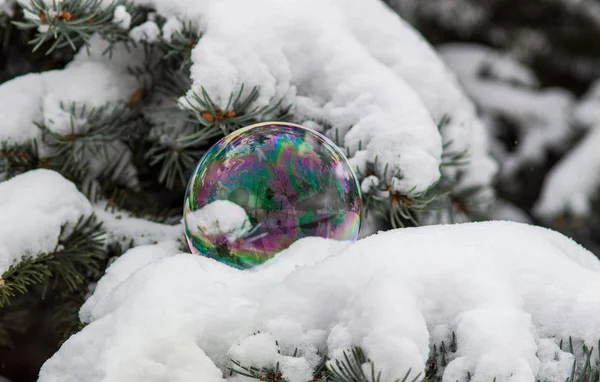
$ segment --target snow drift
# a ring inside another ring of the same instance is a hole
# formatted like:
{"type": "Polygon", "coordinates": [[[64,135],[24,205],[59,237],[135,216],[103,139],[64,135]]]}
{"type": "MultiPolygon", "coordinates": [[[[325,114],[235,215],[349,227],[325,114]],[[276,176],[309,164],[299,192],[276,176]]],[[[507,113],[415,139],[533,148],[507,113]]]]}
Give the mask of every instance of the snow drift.
{"type": "Polygon", "coordinates": [[[78,380],[95,381],[207,381],[242,380],[225,373],[231,357],[251,365],[280,362],[285,377],[294,382],[304,382],[323,352],[334,358],[350,346],[360,345],[383,372],[384,379],[403,377],[410,368],[414,373],[423,372],[431,345],[448,339],[454,331],[458,340],[457,352],[445,370],[444,381],[463,381],[469,371],[475,381],[505,381],[566,380],[574,357],[558,349],[558,340],[571,337],[592,346],[600,339],[600,261],[573,241],[553,231],[517,223],[493,222],[394,230],[351,243],[314,238],[302,239],[264,265],[243,272],[204,257],[177,253],[169,243],[132,249],[112,264],[80,312],[81,319],[90,324],[68,340],[41,370],[39,382],[78,380]],[[274,351],[276,340],[282,349],[299,349],[299,358],[274,351]]]}

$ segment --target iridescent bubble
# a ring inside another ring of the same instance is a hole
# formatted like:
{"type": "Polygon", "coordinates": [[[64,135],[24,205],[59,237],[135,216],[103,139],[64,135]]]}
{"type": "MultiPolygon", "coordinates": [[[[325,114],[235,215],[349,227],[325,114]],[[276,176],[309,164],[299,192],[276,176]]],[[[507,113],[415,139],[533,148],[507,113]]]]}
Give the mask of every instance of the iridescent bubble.
{"type": "Polygon", "coordinates": [[[264,262],[299,239],[305,237],[316,236],[340,240],[355,240],[358,234],[362,204],[359,186],[355,175],[342,151],[326,137],[312,130],[298,125],[286,123],[263,123],[237,130],[210,148],[197,165],[188,184],[184,206],[184,216],[187,239],[192,252],[210,257],[238,268],[249,268],[264,262]]]}

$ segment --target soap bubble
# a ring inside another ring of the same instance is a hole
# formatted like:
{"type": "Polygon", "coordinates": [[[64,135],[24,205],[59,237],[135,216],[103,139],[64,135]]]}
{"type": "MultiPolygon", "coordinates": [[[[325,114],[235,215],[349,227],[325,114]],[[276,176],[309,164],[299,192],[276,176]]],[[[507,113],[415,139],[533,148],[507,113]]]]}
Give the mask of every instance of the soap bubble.
{"type": "Polygon", "coordinates": [[[263,123],[240,129],[222,139],[209,149],[197,165],[188,184],[184,206],[184,217],[187,240],[192,251],[238,268],[249,268],[264,262],[302,237],[315,236],[340,240],[355,240],[358,234],[362,204],[359,186],[355,175],[341,150],[331,141],[315,131],[298,125],[286,123],[263,123]]]}

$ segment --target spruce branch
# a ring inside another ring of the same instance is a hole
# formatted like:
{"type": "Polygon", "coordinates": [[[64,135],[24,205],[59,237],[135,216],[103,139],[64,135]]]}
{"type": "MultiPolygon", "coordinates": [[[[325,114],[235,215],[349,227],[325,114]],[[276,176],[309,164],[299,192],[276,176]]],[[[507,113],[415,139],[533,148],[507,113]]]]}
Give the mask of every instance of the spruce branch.
{"type": "Polygon", "coordinates": [[[46,42],[51,43],[45,54],[49,54],[57,49],[69,46],[75,51],[82,45],[87,45],[93,34],[99,34],[104,40],[109,41],[111,46],[118,42],[131,42],[126,31],[113,22],[114,14],[116,7],[121,5],[125,6],[128,13],[132,14],[132,21],[137,21],[140,17],[141,11],[134,8],[133,3],[125,0],[117,0],[105,6],[102,0],[74,0],[54,1],[50,6],[43,0],[30,0],[29,4],[23,7],[27,16],[25,20],[13,23],[22,29],[37,29],[38,33],[30,42],[33,47],[33,51],[38,51],[46,42]]]}
{"type": "Polygon", "coordinates": [[[196,25],[190,21],[184,23],[182,29],[174,33],[169,40],[162,37],[158,46],[162,53],[162,60],[168,63],[177,70],[183,70],[191,66],[191,50],[195,47],[202,36],[202,33],[196,25]]]}
{"type": "Polygon", "coordinates": [[[48,264],[52,272],[55,286],[57,282],[61,281],[65,283],[70,291],[76,291],[78,287],[84,283],[86,275],[99,273],[99,261],[103,259],[105,231],[102,230],[102,222],[98,222],[94,214],[87,217],[81,217],[67,235],[66,230],[66,226],[62,226],[59,242],[48,264]]]}
{"type": "Polygon", "coordinates": [[[87,275],[91,273],[98,273],[99,267],[99,262],[102,258],[105,232],[101,228],[102,224],[97,222],[94,215],[79,218],[75,226],[67,232],[67,225],[62,225],[58,243],[52,252],[35,257],[27,256],[18,263],[11,265],[8,270],[3,273],[0,279],[0,308],[10,304],[10,300],[18,294],[25,294],[31,286],[38,284],[45,283],[53,289],[60,283],[66,285],[69,291],[73,291],[83,284],[87,275]]]}
{"type": "Polygon", "coordinates": [[[233,374],[238,374],[250,378],[265,382],[287,382],[283,377],[279,367],[278,361],[274,367],[267,367],[259,368],[246,366],[242,365],[239,361],[231,360],[231,361],[234,366],[229,368],[230,372],[233,374]]]}
{"type": "MultiPolygon", "coordinates": [[[[331,382],[383,382],[381,378],[381,372],[376,370],[374,363],[366,357],[363,351],[360,347],[353,347],[350,352],[343,351],[343,360],[336,359],[334,363],[331,367],[331,382]],[[365,373],[363,365],[369,364],[370,372],[365,373]]],[[[408,370],[406,374],[403,378],[399,378],[393,381],[396,382],[413,382],[420,381],[420,374],[410,379],[411,370],[408,370]]]]}
{"type": "MultiPolygon", "coordinates": [[[[581,349],[583,357],[583,364],[578,363],[576,358],[574,360],[570,376],[566,380],[566,382],[593,382],[600,381],[600,351],[597,350],[595,359],[592,358],[594,352],[594,348],[583,344],[581,349]]],[[[568,345],[566,349],[563,349],[563,341],[561,340],[559,344],[559,348],[575,355],[575,352],[572,338],[569,337],[568,345]]],[[[600,350],[600,339],[596,348],[600,350]]]]}
{"type": "MultiPolygon", "coordinates": [[[[374,169],[378,169],[378,158],[375,158],[374,163],[367,166],[366,172],[357,171],[357,176],[362,179],[368,176],[375,176],[379,179],[377,183],[372,184],[368,191],[362,193],[363,199],[363,206],[365,217],[372,211],[387,221],[394,228],[402,228],[408,226],[418,226],[419,224],[417,213],[428,209],[434,206],[436,201],[445,197],[448,193],[440,192],[434,192],[436,185],[432,186],[427,190],[422,192],[415,192],[414,188],[405,193],[395,191],[393,185],[389,184],[385,181],[389,168],[388,164],[384,168],[383,173],[379,173],[374,169]]],[[[400,178],[399,174],[395,178],[400,178]]]]}
{"type": "Polygon", "coordinates": [[[278,101],[273,105],[268,105],[261,107],[252,105],[259,98],[259,91],[258,87],[253,87],[247,95],[244,91],[244,85],[242,84],[238,92],[230,94],[227,105],[222,109],[214,103],[204,87],[201,90],[201,94],[194,93],[191,97],[188,96],[184,102],[184,106],[188,106],[198,123],[206,127],[217,127],[225,135],[245,126],[258,122],[262,117],[274,115],[275,120],[281,121],[287,120],[291,117],[290,112],[291,106],[282,107],[283,100],[278,101]]]}
{"type": "Polygon", "coordinates": [[[2,169],[0,173],[5,180],[27,171],[41,167],[44,167],[45,163],[43,159],[39,157],[38,144],[35,139],[28,142],[19,144],[10,144],[7,142],[2,142],[0,145],[0,166],[2,169]]]}
{"type": "Polygon", "coordinates": [[[160,165],[161,167],[158,178],[159,182],[163,183],[169,188],[173,188],[177,179],[181,185],[187,184],[189,173],[197,163],[204,151],[201,147],[207,147],[211,139],[221,135],[220,131],[211,126],[194,133],[174,138],[164,135],[154,142],[153,147],[147,152],[146,157],[150,162],[150,166],[160,165]]]}
{"type": "Polygon", "coordinates": [[[43,255],[36,258],[28,257],[23,259],[17,264],[11,265],[8,270],[4,272],[0,278],[0,308],[10,304],[10,299],[14,297],[18,294],[22,294],[26,293],[29,287],[35,284],[41,283],[51,276],[51,272],[47,263],[53,255],[43,255]]]}
{"type": "Polygon", "coordinates": [[[50,159],[54,160],[61,172],[73,173],[74,172],[85,173],[88,156],[105,158],[109,156],[108,149],[109,144],[118,140],[128,140],[131,132],[135,132],[140,122],[139,112],[121,104],[115,105],[109,104],[99,107],[89,107],[85,105],[79,105],[74,102],[68,105],[60,104],[61,109],[70,114],[70,134],[60,134],[42,122],[37,124],[43,133],[43,141],[53,150],[50,159]]]}

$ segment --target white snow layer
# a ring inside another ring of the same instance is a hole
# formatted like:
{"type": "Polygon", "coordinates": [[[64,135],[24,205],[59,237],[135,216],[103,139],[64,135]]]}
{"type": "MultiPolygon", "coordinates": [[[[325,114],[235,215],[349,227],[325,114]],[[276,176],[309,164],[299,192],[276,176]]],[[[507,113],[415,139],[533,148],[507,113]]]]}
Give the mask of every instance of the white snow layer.
{"type": "MultiPolygon", "coordinates": [[[[381,173],[386,164],[390,165],[389,178],[397,175],[399,188],[405,193],[422,191],[438,180],[442,142],[436,124],[445,116],[450,117],[450,124],[443,130],[444,142],[453,142],[453,148],[458,151],[469,148],[472,160],[464,170],[463,185],[488,185],[497,165],[488,156],[487,137],[471,103],[462,94],[453,76],[422,37],[378,0],[295,0],[283,2],[270,0],[247,1],[239,0],[204,0],[192,8],[188,2],[156,1],[140,2],[154,6],[161,15],[183,14],[203,20],[204,34],[192,54],[192,87],[188,96],[204,87],[218,105],[225,106],[231,93],[237,92],[243,83],[247,90],[259,85],[261,93],[256,106],[273,104],[281,99],[296,106],[295,115],[306,120],[326,121],[333,127],[327,133],[332,137],[338,136],[353,156],[361,145],[372,163],[377,156],[381,173]]],[[[188,101],[182,97],[180,104],[189,106],[188,101]]]]}
{"type": "Polygon", "coordinates": [[[185,216],[189,228],[192,234],[218,238],[216,237],[225,237],[229,242],[233,242],[244,236],[252,227],[247,214],[243,207],[227,200],[216,200],[195,211],[189,211],[186,207],[185,216]]]}
{"type": "Polygon", "coordinates": [[[135,79],[125,73],[126,67],[120,72],[115,70],[116,64],[109,65],[101,59],[95,60],[81,53],[64,69],[24,75],[0,85],[0,141],[6,141],[10,143],[21,143],[40,136],[40,130],[34,123],[43,121],[50,130],[62,134],[72,134],[72,122],[76,132],[87,120],[77,118],[71,120],[69,109],[73,103],[78,106],[100,107],[110,103],[114,104],[128,100],[137,87],[135,79]]]}
{"type": "MultiPolygon", "coordinates": [[[[408,195],[425,190],[440,178],[442,143],[452,143],[451,149],[457,151],[468,149],[471,160],[460,169],[462,186],[488,186],[496,170],[496,164],[488,155],[487,134],[471,102],[466,99],[454,78],[424,39],[379,0],[257,0],[250,3],[242,0],[205,0],[192,3],[188,1],[140,0],[136,4],[154,6],[159,14],[170,20],[163,28],[164,38],[170,39],[183,21],[191,20],[200,26],[203,36],[192,52],[192,85],[188,95],[204,87],[217,104],[225,106],[231,93],[238,91],[242,83],[248,92],[254,85],[260,87],[260,96],[254,106],[271,105],[281,100],[296,107],[294,112],[299,121],[322,121],[333,127],[326,132],[334,139],[336,134],[354,157],[360,145],[362,157],[372,163],[377,159],[379,174],[389,165],[387,182],[408,195]],[[450,123],[439,132],[436,125],[446,116],[450,123]]],[[[60,132],[70,126],[65,121],[67,114],[57,108],[58,101],[70,101],[97,106],[101,102],[117,102],[129,99],[136,87],[125,73],[126,66],[80,53],[75,62],[64,70],[20,77],[0,87],[2,126],[0,140],[21,141],[37,136],[38,132],[32,122],[42,118],[60,132]],[[72,66],[81,67],[79,75],[72,66]],[[70,90],[64,95],[63,86],[70,90]],[[83,81],[90,86],[79,86],[83,81]]],[[[137,41],[156,42],[162,32],[152,20],[132,29],[130,36],[137,41]]],[[[115,22],[124,27],[128,20],[124,8],[115,10],[115,22]]],[[[118,61],[129,55],[121,51],[111,56],[118,61]]],[[[183,97],[179,104],[190,106],[183,97]]],[[[444,168],[451,176],[453,170],[444,168]]]]}
{"type": "Polygon", "coordinates": [[[378,234],[352,244],[317,238],[302,239],[264,265],[243,272],[204,257],[177,253],[172,245],[150,246],[132,249],[112,264],[79,314],[89,325],[69,339],[41,369],[39,382],[78,381],[191,381],[218,382],[240,380],[225,373],[231,356],[249,366],[279,361],[285,377],[294,382],[304,382],[323,351],[335,358],[350,346],[360,345],[383,372],[383,380],[404,376],[409,368],[415,374],[423,371],[431,345],[447,339],[455,331],[459,345],[444,374],[444,382],[465,381],[468,370],[476,381],[535,382],[536,376],[544,380],[566,380],[574,358],[559,350],[556,341],[569,337],[595,347],[600,336],[600,261],[570,239],[546,229],[510,222],[490,222],[402,229],[378,234]],[[299,352],[297,358],[290,357],[296,347],[299,352]],[[276,351],[276,340],[282,353],[276,351]]]}
{"type": "Polygon", "coordinates": [[[130,28],[132,16],[127,12],[127,8],[123,5],[118,5],[115,9],[114,13],[113,22],[123,29],[128,29],[130,28]]]}
{"type": "Polygon", "coordinates": [[[183,228],[182,224],[172,225],[156,223],[142,218],[131,217],[128,212],[117,210],[113,211],[109,208],[106,208],[106,203],[102,202],[93,206],[93,210],[95,214],[103,223],[103,227],[107,232],[107,243],[119,243],[124,246],[129,245],[132,239],[134,245],[138,245],[155,244],[159,242],[176,240],[183,236],[183,228]]]}
{"type": "Polygon", "coordinates": [[[51,253],[57,246],[62,225],[67,225],[67,230],[75,224],[80,217],[91,214],[91,207],[88,201],[76,188],[72,183],[55,172],[47,170],[34,170],[0,183],[0,276],[14,263],[20,262],[25,257],[36,257],[43,253],[51,253]]]}
{"type": "Polygon", "coordinates": [[[528,162],[537,162],[543,158],[547,149],[560,147],[571,133],[571,110],[573,106],[573,96],[563,89],[553,88],[541,90],[536,88],[537,80],[531,71],[511,58],[489,48],[475,44],[455,43],[441,46],[438,49],[445,61],[458,75],[467,93],[483,111],[484,115],[494,118],[504,118],[517,126],[518,140],[515,152],[505,152],[501,154],[502,171],[504,175],[510,176],[524,164],[528,162]]]}

